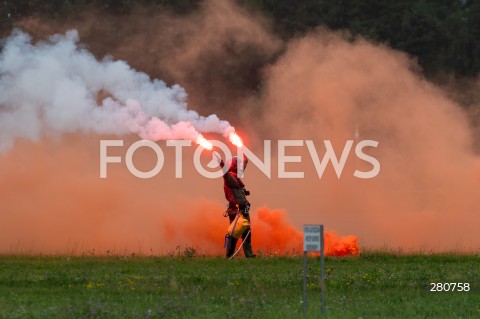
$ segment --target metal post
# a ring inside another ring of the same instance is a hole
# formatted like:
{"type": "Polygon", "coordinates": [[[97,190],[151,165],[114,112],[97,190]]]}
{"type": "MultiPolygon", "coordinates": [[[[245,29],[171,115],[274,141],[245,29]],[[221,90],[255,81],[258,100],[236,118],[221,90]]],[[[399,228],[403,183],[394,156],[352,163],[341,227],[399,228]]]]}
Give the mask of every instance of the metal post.
{"type": "Polygon", "coordinates": [[[307,314],[307,253],[308,252],[304,251],[303,256],[303,304],[304,316],[308,315],[307,314]]]}
{"type": "Polygon", "coordinates": [[[325,313],[325,285],[324,256],[324,225],[310,225],[306,224],[308,225],[304,225],[304,243],[303,266],[303,300],[304,316],[307,316],[308,309],[307,300],[307,257],[308,251],[320,252],[320,275],[321,299],[321,314],[324,315],[325,313]]]}
{"type": "Polygon", "coordinates": [[[324,274],[324,226],[320,224],[320,230],[321,250],[320,254],[321,254],[320,258],[321,274],[321,301],[322,302],[321,307],[321,311],[322,315],[325,314],[325,295],[324,274]]]}

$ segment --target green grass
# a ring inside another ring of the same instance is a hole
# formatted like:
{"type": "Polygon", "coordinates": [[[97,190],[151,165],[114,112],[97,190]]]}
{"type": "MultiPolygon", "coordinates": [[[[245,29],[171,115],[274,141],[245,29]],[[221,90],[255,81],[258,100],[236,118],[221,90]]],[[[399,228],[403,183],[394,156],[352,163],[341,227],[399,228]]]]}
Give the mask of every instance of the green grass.
{"type": "MultiPolygon", "coordinates": [[[[302,258],[269,258],[226,260],[221,258],[99,257],[50,257],[0,256],[0,318],[246,318],[302,318],[302,258]]],[[[326,258],[326,315],[330,318],[480,318],[480,255],[426,255],[400,256],[378,253],[367,253],[355,258],[326,258]],[[430,282],[468,282],[471,288],[470,292],[430,292],[430,282]]],[[[309,307],[308,317],[319,318],[320,300],[320,291],[318,279],[319,267],[318,259],[310,258],[308,285],[309,307]]]]}

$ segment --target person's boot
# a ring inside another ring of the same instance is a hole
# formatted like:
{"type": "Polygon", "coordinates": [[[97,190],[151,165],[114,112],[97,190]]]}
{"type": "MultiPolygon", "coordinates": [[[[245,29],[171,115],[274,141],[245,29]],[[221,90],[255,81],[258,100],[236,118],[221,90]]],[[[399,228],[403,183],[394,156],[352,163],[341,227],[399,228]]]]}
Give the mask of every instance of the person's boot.
{"type": "Polygon", "coordinates": [[[256,256],[253,252],[252,246],[251,243],[251,237],[252,235],[251,230],[250,228],[250,232],[246,231],[245,235],[242,235],[242,240],[244,241],[243,245],[244,253],[246,258],[256,258],[256,256]],[[248,232],[248,236],[247,234],[248,232]]]}

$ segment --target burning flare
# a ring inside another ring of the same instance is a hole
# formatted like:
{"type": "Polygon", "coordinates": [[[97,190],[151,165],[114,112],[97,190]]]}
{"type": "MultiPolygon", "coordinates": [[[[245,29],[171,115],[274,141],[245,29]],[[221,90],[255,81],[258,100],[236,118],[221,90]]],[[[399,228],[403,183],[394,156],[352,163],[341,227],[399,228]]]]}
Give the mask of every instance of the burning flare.
{"type": "MultiPolygon", "coordinates": [[[[196,139],[196,143],[208,150],[213,150],[213,144],[209,141],[201,134],[199,133],[196,139]]],[[[236,132],[231,132],[229,135],[229,139],[232,144],[238,147],[243,147],[243,143],[241,138],[240,138],[236,132]]]]}
{"type": "Polygon", "coordinates": [[[212,150],[213,148],[213,144],[211,142],[204,138],[202,134],[199,134],[197,138],[196,143],[208,150],[212,150]]]}
{"type": "Polygon", "coordinates": [[[240,138],[236,132],[231,132],[229,135],[229,139],[232,144],[238,147],[242,147],[243,145],[242,139],[240,138]]]}

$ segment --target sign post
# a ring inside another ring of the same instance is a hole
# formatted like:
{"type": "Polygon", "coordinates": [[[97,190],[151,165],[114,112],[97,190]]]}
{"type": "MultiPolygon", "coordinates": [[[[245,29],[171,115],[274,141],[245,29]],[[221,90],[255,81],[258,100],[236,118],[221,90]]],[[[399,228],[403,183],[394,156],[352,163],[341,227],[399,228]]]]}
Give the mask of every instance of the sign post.
{"type": "Polygon", "coordinates": [[[320,252],[320,275],[321,297],[321,311],[323,315],[325,312],[325,298],[324,275],[324,225],[304,225],[303,229],[304,237],[303,269],[303,299],[304,315],[307,316],[307,253],[311,251],[316,252],[320,252]]]}

